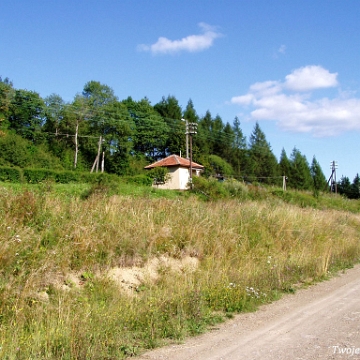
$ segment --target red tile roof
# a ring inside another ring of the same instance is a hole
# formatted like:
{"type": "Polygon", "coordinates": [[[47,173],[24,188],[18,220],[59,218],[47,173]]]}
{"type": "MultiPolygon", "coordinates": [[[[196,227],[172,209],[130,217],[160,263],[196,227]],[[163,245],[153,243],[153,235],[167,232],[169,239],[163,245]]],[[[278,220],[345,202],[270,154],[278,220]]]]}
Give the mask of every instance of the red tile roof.
{"type": "MultiPolygon", "coordinates": [[[[164,167],[179,166],[183,167],[190,168],[190,160],[188,159],[183,158],[177,155],[171,155],[169,156],[145,167],[145,169],[149,169],[157,167],[164,167]]],[[[205,167],[201,165],[192,161],[192,168],[197,169],[202,169],[205,167]]]]}

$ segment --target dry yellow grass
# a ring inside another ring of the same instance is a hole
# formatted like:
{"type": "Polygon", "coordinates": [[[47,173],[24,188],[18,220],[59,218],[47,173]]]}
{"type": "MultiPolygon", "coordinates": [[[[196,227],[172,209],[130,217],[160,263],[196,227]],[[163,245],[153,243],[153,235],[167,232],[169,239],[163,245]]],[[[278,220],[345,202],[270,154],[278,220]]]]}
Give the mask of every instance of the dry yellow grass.
{"type": "Polygon", "coordinates": [[[360,250],[359,237],[360,215],[342,211],[302,208],[272,200],[252,201],[223,200],[215,202],[204,202],[196,199],[136,198],[129,196],[116,196],[94,195],[85,200],[30,192],[14,193],[6,189],[0,196],[0,262],[1,266],[0,289],[0,354],[3,359],[77,359],[120,358],[136,353],[139,349],[155,346],[165,339],[179,339],[186,335],[202,331],[206,325],[219,320],[219,312],[246,311],[255,308],[257,304],[273,300],[282,291],[291,291],[299,284],[324,278],[332,271],[346,267],[359,260],[360,250]],[[124,268],[136,275],[133,280],[122,278],[123,284],[131,286],[131,297],[118,286],[119,275],[124,276],[124,268]],[[185,265],[189,258],[196,266],[185,265]]]}

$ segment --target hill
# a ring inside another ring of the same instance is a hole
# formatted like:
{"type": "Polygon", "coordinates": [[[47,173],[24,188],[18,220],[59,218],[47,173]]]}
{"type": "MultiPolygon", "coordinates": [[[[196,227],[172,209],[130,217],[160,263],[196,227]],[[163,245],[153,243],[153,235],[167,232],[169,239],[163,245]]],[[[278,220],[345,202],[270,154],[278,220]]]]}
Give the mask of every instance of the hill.
{"type": "Polygon", "coordinates": [[[359,203],[355,200],[346,200],[338,196],[322,194],[317,198],[306,192],[287,192],[274,188],[208,182],[207,188],[200,184],[191,192],[157,191],[148,187],[117,184],[112,186],[86,185],[57,185],[50,183],[35,185],[0,184],[0,245],[1,249],[0,306],[0,354],[3,359],[121,359],[154,347],[205,331],[208,326],[232,317],[235,312],[254,311],[258,305],[276,300],[285,292],[294,292],[299,287],[327,278],[334,272],[351,266],[359,260],[359,203]]]}

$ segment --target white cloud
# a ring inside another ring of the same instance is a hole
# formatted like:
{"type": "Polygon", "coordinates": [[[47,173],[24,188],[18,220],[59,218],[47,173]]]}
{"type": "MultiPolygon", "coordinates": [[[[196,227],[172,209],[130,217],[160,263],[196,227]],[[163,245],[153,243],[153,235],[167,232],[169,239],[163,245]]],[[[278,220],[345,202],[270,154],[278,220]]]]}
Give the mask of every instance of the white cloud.
{"type": "Polygon", "coordinates": [[[199,26],[202,30],[202,34],[198,35],[190,35],[179,40],[170,40],[165,37],[159,37],[158,41],[151,45],[139,45],[138,48],[141,51],[148,51],[154,54],[171,54],[176,53],[182,51],[195,52],[204,50],[212,46],[215,39],[222,35],[216,31],[216,28],[204,23],[200,23],[199,26]]]}
{"type": "Polygon", "coordinates": [[[233,97],[231,100],[231,103],[236,104],[243,105],[247,105],[251,103],[254,99],[254,95],[252,94],[245,94],[247,95],[233,97]]]}
{"type": "Polygon", "coordinates": [[[284,56],[286,52],[286,47],[285,45],[281,45],[277,50],[275,50],[272,57],[275,59],[278,59],[280,55],[281,56],[284,56]]]}
{"type": "Polygon", "coordinates": [[[323,88],[334,87],[338,85],[337,78],[338,73],[331,73],[327,70],[320,66],[312,66],[308,66],[297,69],[290,74],[286,76],[284,86],[291,90],[298,91],[306,91],[319,88],[323,88]]]}
{"type": "Polygon", "coordinates": [[[266,81],[264,82],[258,82],[250,86],[250,91],[261,97],[266,96],[273,95],[280,92],[282,89],[281,84],[277,81],[266,81]]]}
{"type": "Polygon", "coordinates": [[[241,106],[250,105],[254,108],[250,113],[250,117],[255,120],[272,120],[277,122],[278,126],[284,130],[295,132],[306,132],[310,133],[314,136],[333,136],[346,131],[360,131],[360,99],[355,97],[353,93],[339,93],[338,97],[331,99],[326,97],[318,99],[314,98],[314,94],[309,92],[304,94],[304,91],[337,86],[337,73],[331,73],[327,70],[319,66],[308,66],[296,70],[286,76],[284,82],[276,81],[268,81],[256,83],[251,86],[247,94],[233,97],[230,102],[241,106]]]}
{"type": "Polygon", "coordinates": [[[286,48],[286,46],[285,45],[281,45],[279,49],[278,48],[278,53],[283,54],[285,54],[286,48]]]}

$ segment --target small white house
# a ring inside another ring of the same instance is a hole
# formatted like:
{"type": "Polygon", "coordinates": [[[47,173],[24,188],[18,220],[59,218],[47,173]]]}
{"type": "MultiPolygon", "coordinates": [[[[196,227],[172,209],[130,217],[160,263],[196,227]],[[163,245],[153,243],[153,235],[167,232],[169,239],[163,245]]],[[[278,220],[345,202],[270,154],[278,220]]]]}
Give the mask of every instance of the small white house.
{"type": "MultiPolygon", "coordinates": [[[[157,167],[167,167],[170,179],[163,184],[154,184],[153,186],[157,188],[168,189],[187,190],[190,178],[190,160],[176,155],[171,155],[145,167],[145,169],[151,169],[157,167]]],[[[200,176],[200,173],[204,170],[204,166],[194,162],[191,163],[192,172],[192,176],[200,176]]]]}

